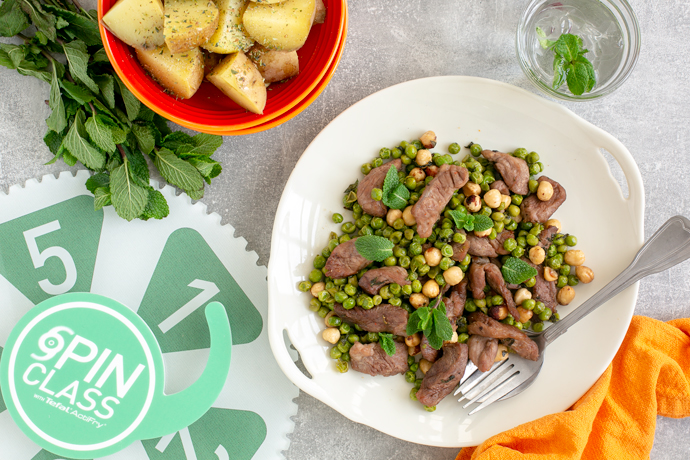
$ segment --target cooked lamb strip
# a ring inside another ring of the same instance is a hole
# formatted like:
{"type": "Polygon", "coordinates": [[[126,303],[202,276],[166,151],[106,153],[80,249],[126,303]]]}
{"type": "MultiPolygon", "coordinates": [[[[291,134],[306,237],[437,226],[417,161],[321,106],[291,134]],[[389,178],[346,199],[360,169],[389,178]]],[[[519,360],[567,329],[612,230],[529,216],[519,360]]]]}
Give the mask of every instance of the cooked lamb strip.
{"type": "Polygon", "coordinates": [[[535,265],[528,259],[523,257],[522,260],[526,262],[531,266],[537,270],[537,274],[535,278],[536,282],[532,289],[533,299],[536,301],[541,301],[547,307],[551,309],[554,314],[558,306],[557,297],[557,289],[555,281],[546,281],[543,276],[544,269],[543,265],[535,265]]]}
{"type": "Polygon", "coordinates": [[[370,197],[372,189],[377,188],[382,189],[385,178],[390,168],[395,167],[398,171],[402,170],[403,166],[400,159],[395,159],[383,165],[373,169],[359,182],[357,189],[357,200],[364,212],[373,216],[382,217],[386,215],[388,210],[387,206],[381,201],[377,201],[370,197]]]}
{"type": "Polygon", "coordinates": [[[486,280],[493,290],[497,292],[502,296],[507,307],[510,313],[515,319],[519,319],[519,314],[511,292],[507,287],[500,269],[495,264],[486,264],[484,267],[484,271],[486,275],[486,280]]]}
{"type": "Polygon", "coordinates": [[[334,279],[346,277],[357,273],[362,269],[369,265],[372,261],[366,259],[360,255],[355,246],[356,237],[338,245],[331,253],[326,262],[325,267],[325,274],[329,277],[334,279]]]}
{"type": "Polygon", "coordinates": [[[450,258],[458,262],[462,262],[469,251],[470,247],[470,243],[468,239],[464,243],[460,243],[452,242],[450,243],[453,250],[453,254],[450,258]]]}
{"type": "Polygon", "coordinates": [[[416,395],[418,401],[427,406],[435,406],[445,397],[452,392],[455,387],[459,384],[464,373],[468,358],[468,348],[466,344],[454,343],[450,343],[442,347],[442,356],[431,367],[424,377],[421,386],[416,395]]]}
{"type": "Polygon", "coordinates": [[[566,199],[566,191],[559,183],[545,176],[542,176],[537,179],[538,182],[547,181],[553,186],[554,192],[551,198],[547,201],[543,201],[539,200],[535,193],[524,199],[521,205],[521,214],[525,222],[539,222],[543,223],[550,219],[553,214],[566,199]]]}
{"type": "Polygon", "coordinates": [[[455,165],[444,164],[439,169],[435,177],[426,186],[422,195],[412,209],[412,213],[417,223],[417,232],[423,239],[431,235],[433,226],[439,218],[441,213],[452,197],[454,192],[464,186],[468,179],[469,173],[467,169],[463,167],[455,165]]]}
{"type": "Polygon", "coordinates": [[[455,331],[457,319],[463,314],[467,295],[468,278],[465,276],[461,282],[451,288],[449,297],[443,299],[446,307],[446,315],[455,331]]]}
{"type": "Polygon", "coordinates": [[[474,257],[468,269],[469,287],[472,293],[472,297],[475,299],[484,299],[485,297],[484,289],[486,285],[486,279],[484,271],[484,265],[488,263],[488,259],[474,257]]]}
{"type": "Polygon", "coordinates": [[[511,348],[522,357],[532,360],[537,360],[539,355],[538,346],[525,333],[512,326],[507,325],[495,320],[480,312],[473,312],[468,317],[469,322],[468,331],[470,335],[474,334],[497,339],[512,339],[516,342],[511,343],[511,348]]]}
{"type": "Polygon", "coordinates": [[[366,292],[371,295],[377,295],[381,287],[392,283],[396,283],[402,286],[412,284],[407,278],[409,274],[405,268],[398,266],[387,266],[368,270],[359,280],[359,286],[366,292]]]}
{"type": "Polygon", "coordinates": [[[469,358],[478,368],[482,372],[486,372],[493,366],[498,349],[498,339],[480,336],[481,335],[471,335],[468,341],[469,354],[469,358]]]}
{"type": "Polygon", "coordinates": [[[501,175],[508,188],[514,193],[522,195],[527,195],[529,191],[528,183],[530,175],[528,166],[526,161],[508,154],[496,151],[489,150],[485,150],[480,153],[487,159],[495,163],[495,167],[501,175]]]}
{"type": "Polygon", "coordinates": [[[495,247],[491,243],[488,237],[478,237],[473,234],[467,234],[467,240],[470,244],[469,248],[468,253],[473,256],[488,257],[497,257],[498,255],[495,247]]]}
{"type": "Polygon", "coordinates": [[[423,358],[432,363],[436,361],[439,356],[439,350],[434,349],[430,344],[426,336],[427,335],[422,334],[420,345],[421,354],[423,358]]]}
{"type": "Polygon", "coordinates": [[[405,373],[408,369],[407,357],[408,359],[407,347],[404,343],[398,342],[394,342],[395,346],[395,354],[391,357],[385,352],[379,343],[375,343],[363,344],[358,341],[349,349],[350,359],[350,365],[353,370],[375,376],[380,375],[385,377],[403,373],[405,373]]]}
{"type": "Polygon", "coordinates": [[[499,190],[502,195],[506,195],[510,196],[510,191],[508,187],[505,182],[501,180],[497,180],[490,184],[490,189],[494,189],[499,190]]]}
{"type": "Polygon", "coordinates": [[[510,251],[505,250],[503,245],[506,240],[515,237],[514,233],[509,230],[504,230],[498,234],[496,238],[492,240],[487,238],[497,254],[498,255],[506,255],[510,254],[510,251]]]}
{"type": "Polygon", "coordinates": [[[558,233],[558,228],[554,226],[550,226],[545,229],[540,233],[539,238],[539,246],[546,250],[548,249],[552,242],[552,240],[555,234],[558,233]]]}
{"type": "Polygon", "coordinates": [[[373,332],[389,332],[399,336],[406,336],[406,328],[408,321],[408,312],[402,308],[387,304],[381,304],[372,308],[367,310],[357,306],[349,310],[345,309],[340,303],[335,303],[334,308],[334,312],[342,319],[353,323],[359,326],[366,331],[373,332]]]}

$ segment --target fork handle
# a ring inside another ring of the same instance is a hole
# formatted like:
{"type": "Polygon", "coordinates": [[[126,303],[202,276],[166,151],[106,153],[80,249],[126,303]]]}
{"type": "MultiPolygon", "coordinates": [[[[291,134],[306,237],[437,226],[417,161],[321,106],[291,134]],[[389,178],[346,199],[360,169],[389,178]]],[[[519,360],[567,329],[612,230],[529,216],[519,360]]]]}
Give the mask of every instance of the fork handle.
{"type": "Polygon", "coordinates": [[[690,220],[682,216],[675,216],[670,219],[644,244],[628,267],[603,288],[563,319],[546,329],[543,333],[545,345],[550,344],[570,327],[616,295],[634,283],[651,274],[658,273],[690,258],[690,220]]]}

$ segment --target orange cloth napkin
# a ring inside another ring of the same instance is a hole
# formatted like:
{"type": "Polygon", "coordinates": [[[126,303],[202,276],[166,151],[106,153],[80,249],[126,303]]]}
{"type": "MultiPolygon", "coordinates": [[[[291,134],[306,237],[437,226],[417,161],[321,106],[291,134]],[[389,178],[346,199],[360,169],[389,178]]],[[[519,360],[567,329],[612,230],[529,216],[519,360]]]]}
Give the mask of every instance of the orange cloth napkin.
{"type": "Polygon", "coordinates": [[[477,447],[463,448],[455,460],[513,460],[637,459],[648,458],[653,444],[657,414],[668,417],[678,418],[690,416],[690,318],[671,321],[667,323],[645,317],[635,316],[624,340],[612,363],[591,389],[567,411],[543,417],[492,437],[477,447]]]}

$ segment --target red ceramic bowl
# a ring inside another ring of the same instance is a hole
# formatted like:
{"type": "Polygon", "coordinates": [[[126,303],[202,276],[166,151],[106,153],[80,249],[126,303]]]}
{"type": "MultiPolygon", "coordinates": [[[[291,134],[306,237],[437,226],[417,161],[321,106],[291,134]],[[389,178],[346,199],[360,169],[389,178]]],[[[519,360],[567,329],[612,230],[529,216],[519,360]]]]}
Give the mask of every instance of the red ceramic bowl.
{"type": "Polygon", "coordinates": [[[300,113],[314,101],[323,91],[329,82],[338,65],[345,44],[346,32],[344,32],[342,40],[335,57],[326,73],[322,79],[310,93],[292,108],[281,115],[273,119],[259,125],[253,127],[217,134],[234,135],[239,135],[250,134],[264,131],[279,125],[291,119],[300,113]]]}
{"type": "Polygon", "coordinates": [[[253,114],[240,107],[205,80],[197,93],[190,99],[179,99],[165,92],[141,67],[133,50],[104,28],[100,19],[117,0],[98,0],[99,28],[106,52],[118,75],[134,95],[151,109],[173,122],[197,131],[218,134],[232,134],[236,131],[249,129],[268,122],[284,114],[308,97],[328,73],[334,59],[341,56],[339,52],[347,24],[347,0],[323,0],[327,10],[325,22],[313,26],[306,43],[298,52],[300,63],[300,74],[286,82],[270,85],[266,106],[262,115],[253,114]]]}

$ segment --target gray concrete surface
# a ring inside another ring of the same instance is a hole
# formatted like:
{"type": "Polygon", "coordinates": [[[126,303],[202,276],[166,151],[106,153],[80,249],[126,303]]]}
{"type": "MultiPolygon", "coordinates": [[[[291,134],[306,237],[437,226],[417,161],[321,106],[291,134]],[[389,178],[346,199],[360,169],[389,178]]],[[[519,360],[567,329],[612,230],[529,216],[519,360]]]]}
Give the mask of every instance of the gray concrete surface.
{"type": "MultiPolygon", "coordinates": [[[[521,71],[514,52],[514,33],[518,17],[528,1],[380,0],[350,1],[350,19],[347,43],[339,68],[323,94],[299,116],[267,132],[239,137],[228,137],[215,157],[224,164],[224,172],[209,188],[203,201],[246,239],[263,265],[269,262],[271,228],[281,192],[294,165],[310,142],[334,117],[359,100],[390,85],[421,77],[443,75],[469,75],[495,79],[536,92],[521,71]]],[[[572,111],[618,138],[632,152],[642,173],[646,190],[645,233],[648,237],[666,218],[679,213],[690,217],[690,63],[686,38],[690,32],[690,8],[687,0],[631,0],[642,28],[642,50],[635,72],[620,90],[602,100],[584,103],[563,103],[572,111]]],[[[407,443],[352,422],[306,394],[300,394],[291,447],[284,453],[288,460],[354,459],[381,460],[395,458],[423,460],[451,460],[459,449],[433,448],[407,443]]],[[[47,166],[43,165],[52,157],[42,142],[48,110],[43,101],[49,97],[46,84],[0,67],[0,190],[46,174],[69,169],[63,163],[47,166]]],[[[663,320],[690,316],[690,262],[642,281],[635,313],[663,320]]],[[[690,458],[690,421],[659,418],[652,460],[690,458]]]]}

